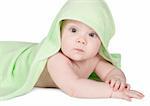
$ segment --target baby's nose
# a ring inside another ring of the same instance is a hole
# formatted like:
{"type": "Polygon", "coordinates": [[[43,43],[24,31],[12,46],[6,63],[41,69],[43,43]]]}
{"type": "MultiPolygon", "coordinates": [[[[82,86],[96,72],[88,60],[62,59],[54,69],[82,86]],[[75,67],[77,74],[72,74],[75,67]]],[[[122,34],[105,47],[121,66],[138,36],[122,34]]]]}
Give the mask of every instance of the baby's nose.
{"type": "Polygon", "coordinates": [[[85,45],[86,45],[86,43],[85,39],[81,38],[79,38],[77,39],[77,43],[79,43],[85,45]]]}

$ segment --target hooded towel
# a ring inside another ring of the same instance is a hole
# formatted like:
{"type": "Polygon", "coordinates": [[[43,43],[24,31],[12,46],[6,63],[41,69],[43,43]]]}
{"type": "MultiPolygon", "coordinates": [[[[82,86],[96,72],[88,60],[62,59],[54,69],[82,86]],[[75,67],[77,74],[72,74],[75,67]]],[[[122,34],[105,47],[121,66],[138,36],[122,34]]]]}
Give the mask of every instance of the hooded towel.
{"type": "MultiPolygon", "coordinates": [[[[56,16],[52,24],[47,36],[39,43],[22,42],[2,41],[0,43],[0,100],[8,99],[14,97],[22,95],[32,90],[32,89],[38,80],[46,64],[48,57],[52,56],[53,55],[59,51],[61,46],[60,39],[60,28],[63,20],[69,19],[74,20],[76,20],[84,23],[94,29],[101,39],[102,45],[99,51],[99,54],[105,59],[114,65],[119,68],[120,66],[120,55],[118,54],[113,54],[113,55],[108,52],[108,45],[110,40],[114,34],[115,30],[115,28],[112,16],[106,4],[103,0],[68,0],[61,9],[59,13],[56,16]]],[[[91,79],[97,79],[98,77],[93,72],[92,75],[88,77],[91,79]]]]}

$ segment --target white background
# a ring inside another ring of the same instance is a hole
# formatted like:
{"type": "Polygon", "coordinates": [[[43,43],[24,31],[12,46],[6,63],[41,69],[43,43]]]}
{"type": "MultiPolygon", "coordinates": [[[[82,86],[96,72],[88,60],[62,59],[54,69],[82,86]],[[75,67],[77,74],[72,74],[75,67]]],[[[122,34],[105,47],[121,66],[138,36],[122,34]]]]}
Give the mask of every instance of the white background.
{"type": "MultiPolygon", "coordinates": [[[[141,100],[135,100],[134,98],[132,102],[128,102],[123,100],[115,99],[82,99],[72,98],[63,93],[59,90],[55,89],[43,89],[35,88],[29,93],[25,95],[6,101],[0,101],[0,106],[16,106],[23,105],[21,106],[34,105],[46,105],[44,106],[53,105],[64,105],[71,106],[69,105],[80,106],[78,105],[95,106],[103,105],[112,106],[116,105],[131,106],[135,106],[150,105],[150,83],[149,85],[150,75],[149,73],[150,69],[150,46],[149,48],[150,42],[150,11],[149,13],[150,7],[150,0],[105,0],[109,6],[114,18],[116,26],[116,32],[114,37],[111,41],[109,47],[109,51],[114,52],[121,53],[122,57],[122,68],[127,78],[128,83],[131,84],[132,89],[138,90],[144,93],[145,98],[141,100]]],[[[0,0],[0,41],[19,41],[36,42],[40,42],[47,34],[54,18],[66,0],[0,0]]]]}

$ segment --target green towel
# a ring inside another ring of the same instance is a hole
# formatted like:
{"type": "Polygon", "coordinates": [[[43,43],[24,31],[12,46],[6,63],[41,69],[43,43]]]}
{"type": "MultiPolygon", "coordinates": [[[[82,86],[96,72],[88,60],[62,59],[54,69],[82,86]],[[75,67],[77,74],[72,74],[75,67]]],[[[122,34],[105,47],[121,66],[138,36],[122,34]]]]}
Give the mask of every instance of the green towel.
{"type": "MultiPolygon", "coordinates": [[[[63,20],[69,19],[76,20],[80,21],[86,24],[95,30],[98,34],[102,42],[102,46],[99,51],[100,56],[101,55],[107,60],[119,68],[120,66],[120,56],[119,54],[115,54],[111,55],[108,51],[108,45],[110,40],[114,34],[115,30],[114,24],[111,13],[110,12],[107,5],[106,4],[103,0],[68,0],[57,15],[52,24],[47,36],[39,43],[21,42],[17,42],[1,41],[0,44],[0,100],[8,99],[11,98],[22,95],[32,90],[46,64],[48,57],[53,55],[59,51],[61,43],[60,42],[60,28],[63,20]]],[[[93,74],[89,77],[92,79],[96,79],[98,77],[94,74],[93,74]]]]}

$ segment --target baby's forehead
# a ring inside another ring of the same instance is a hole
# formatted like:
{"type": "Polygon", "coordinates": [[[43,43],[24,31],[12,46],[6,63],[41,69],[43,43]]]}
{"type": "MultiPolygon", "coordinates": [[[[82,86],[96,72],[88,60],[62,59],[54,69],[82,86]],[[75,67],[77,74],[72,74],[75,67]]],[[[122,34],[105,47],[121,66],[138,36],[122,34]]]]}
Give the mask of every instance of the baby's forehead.
{"type": "Polygon", "coordinates": [[[63,21],[65,22],[63,23],[68,24],[84,24],[82,22],[75,20],[67,20],[69,19],[63,21]]]}

